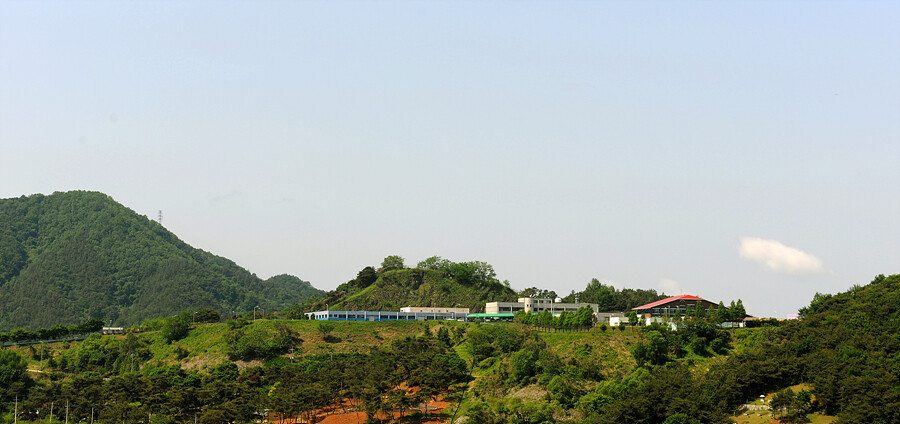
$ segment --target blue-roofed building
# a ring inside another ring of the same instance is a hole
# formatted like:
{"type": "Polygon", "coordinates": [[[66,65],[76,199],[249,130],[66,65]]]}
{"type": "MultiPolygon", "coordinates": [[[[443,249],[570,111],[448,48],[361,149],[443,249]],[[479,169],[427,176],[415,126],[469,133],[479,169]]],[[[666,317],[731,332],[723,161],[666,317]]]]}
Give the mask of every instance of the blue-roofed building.
{"type": "Polygon", "coordinates": [[[406,312],[400,311],[396,312],[390,311],[342,311],[326,310],[306,313],[307,319],[320,320],[353,321],[415,321],[438,320],[464,320],[468,314],[459,312],[406,312]]]}

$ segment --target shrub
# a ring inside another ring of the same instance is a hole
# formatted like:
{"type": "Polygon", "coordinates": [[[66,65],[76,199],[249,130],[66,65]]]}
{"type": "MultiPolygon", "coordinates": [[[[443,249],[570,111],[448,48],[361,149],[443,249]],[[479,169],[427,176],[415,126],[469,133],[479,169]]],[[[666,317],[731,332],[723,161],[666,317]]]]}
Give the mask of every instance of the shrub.
{"type": "Polygon", "coordinates": [[[328,321],[319,321],[316,325],[316,330],[322,334],[323,339],[328,339],[329,335],[335,328],[335,323],[328,321]]]}
{"type": "Polygon", "coordinates": [[[715,353],[719,354],[723,354],[727,351],[728,346],[727,342],[721,338],[716,338],[718,339],[714,339],[710,345],[710,347],[715,353]]]}
{"type": "Polygon", "coordinates": [[[571,408],[581,397],[584,393],[577,386],[573,384],[572,380],[562,376],[558,375],[553,377],[547,385],[551,398],[567,408],[571,408]]]}
{"type": "Polygon", "coordinates": [[[181,360],[185,358],[190,354],[187,350],[180,346],[175,346],[174,351],[176,358],[176,359],[181,360]]]}
{"type": "Polygon", "coordinates": [[[673,415],[669,416],[664,422],[663,424],[701,424],[701,422],[685,414],[680,413],[673,415]]]}
{"type": "Polygon", "coordinates": [[[247,325],[248,321],[244,318],[243,317],[239,317],[235,319],[230,319],[225,322],[228,326],[230,330],[235,330],[243,327],[247,325]]]}
{"type": "Polygon", "coordinates": [[[239,370],[238,366],[234,362],[226,361],[216,366],[213,372],[213,377],[219,380],[233,381],[236,380],[239,374],[239,370]]]}
{"type": "Polygon", "coordinates": [[[478,363],[478,367],[484,369],[490,368],[495,362],[495,358],[493,357],[488,357],[478,363]]]}
{"type": "Polygon", "coordinates": [[[514,353],[510,357],[510,361],[513,377],[518,382],[522,382],[535,375],[537,371],[536,363],[537,361],[537,355],[531,350],[524,349],[514,353]]]}
{"type": "Polygon", "coordinates": [[[12,383],[26,379],[27,360],[17,353],[10,350],[0,350],[0,386],[5,387],[9,387],[12,383]]]}
{"type": "Polygon", "coordinates": [[[469,332],[468,345],[469,352],[477,363],[488,357],[494,356],[500,353],[508,353],[518,351],[522,345],[523,337],[519,332],[509,326],[501,325],[482,325],[475,328],[469,332]]]}
{"type": "Polygon", "coordinates": [[[240,359],[245,360],[257,358],[264,358],[282,353],[286,351],[293,345],[294,335],[285,325],[280,325],[270,330],[257,326],[249,326],[231,333],[227,337],[229,346],[228,353],[231,359],[240,359]]]}
{"type": "Polygon", "coordinates": [[[708,345],[707,339],[704,337],[695,337],[690,344],[691,349],[696,355],[704,356],[708,355],[707,349],[708,345]]]}
{"type": "Polygon", "coordinates": [[[166,343],[170,343],[174,341],[180,340],[187,336],[190,328],[190,321],[184,317],[184,312],[181,315],[168,318],[162,325],[161,336],[166,343]]]}
{"type": "Polygon", "coordinates": [[[198,310],[194,314],[194,321],[198,323],[212,323],[219,322],[221,318],[218,312],[210,308],[203,308],[198,310]]]}

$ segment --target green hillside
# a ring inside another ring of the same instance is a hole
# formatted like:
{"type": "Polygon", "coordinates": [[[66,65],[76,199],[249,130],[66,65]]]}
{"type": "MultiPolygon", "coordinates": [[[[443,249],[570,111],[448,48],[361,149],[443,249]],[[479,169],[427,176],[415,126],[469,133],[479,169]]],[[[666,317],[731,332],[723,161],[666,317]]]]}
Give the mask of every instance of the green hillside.
{"type": "Polygon", "coordinates": [[[291,276],[277,276],[267,280],[262,280],[229,260],[189,246],[158,223],[139,215],[102,193],[77,191],[0,200],[0,331],[17,327],[32,328],[80,322],[92,317],[123,325],[135,324],[149,318],[168,316],[184,309],[211,308],[226,313],[251,310],[257,305],[267,310],[280,309],[323,293],[306,282],[291,276]]]}
{"type": "Polygon", "coordinates": [[[341,285],[323,297],[310,302],[307,306],[306,310],[319,310],[327,307],[333,310],[358,310],[395,311],[407,306],[463,307],[468,308],[473,312],[482,312],[486,302],[515,300],[516,292],[498,280],[491,265],[479,261],[455,263],[435,257],[424,260],[415,268],[405,268],[402,264],[402,258],[394,256],[386,259],[386,263],[378,270],[372,267],[367,267],[360,271],[356,278],[341,285]],[[391,259],[400,260],[398,264],[392,265],[388,263],[391,259]]]}
{"type": "Polygon", "coordinates": [[[595,411],[591,423],[657,423],[679,414],[704,422],[730,422],[728,416],[736,408],[761,396],[778,392],[785,408],[775,412],[785,422],[806,422],[808,413],[818,412],[837,417],[837,423],[900,423],[900,275],[879,276],[865,286],[854,285],[847,293],[816,295],[808,307],[801,309],[801,319],[787,322],[776,328],[745,329],[733,332],[735,350],[721,360],[700,369],[691,365],[693,358],[681,359],[674,352],[685,349],[662,328],[647,332],[647,343],[633,353],[655,351],[657,363],[637,368],[642,371],[639,383],[625,386],[626,379],[602,395],[608,396],[604,405],[595,411]],[[801,384],[812,389],[806,394],[785,390],[801,384]]]}
{"type": "MultiPolygon", "coordinates": [[[[189,423],[254,422],[266,410],[306,419],[341,414],[351,422],[366,422],[365,414],[394,414],[383,422],[444,422],[493,423],[541,423],[545,422],[666,424],[795,422],[834,423],[900,423],[900,275],[892,275],[835,295],[817,295],[798,320],[765,327],[726,330],[696,316],[674,331],[665,326],[609,328],[601,325],[588,330],[548,329],[517,323],[468,323],[452,321],[404,322],[328,322],[304,320],[230,320],[225,324],[191,324],[189,315],[146,322],[146,332],[124,336],[93,336],[84,341],[0,348],[0,422],[13,422],[12,412],[18,408],[20,422],[48,422],[62,417],[50,417],[47,404],[67,401],[72,422],[89,419],[95,412],[102,422],[137,421],[152,414],[151,423],[189,423]],[[744,402],[761,406],[760,395],[778,410],[733,414],[744,402]],[[438,397],[452,402],[433,416],[427,416],[416,406],[433,402],[438,397]],[[187,332],[174,339],[165,337],[168,323],[183,321],[187,332]]],[[[408,274],[404,269],[381,271],[382,276],[408,274]]]]}

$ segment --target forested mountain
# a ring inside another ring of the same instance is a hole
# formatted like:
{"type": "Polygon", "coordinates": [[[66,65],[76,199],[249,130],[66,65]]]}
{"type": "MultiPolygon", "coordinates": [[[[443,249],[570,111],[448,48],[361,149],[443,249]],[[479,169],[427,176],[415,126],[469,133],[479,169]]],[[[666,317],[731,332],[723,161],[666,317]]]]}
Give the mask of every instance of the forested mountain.
{"type": "Polygon", "coordinates": [[[436,256],[423,260],[414,268],[407,268],[399,256],[388,256],[377,271],[373,266],[364,267],[354,279],[342,284],[322,298],[312,301],[306,306],[306,310],[319,310],[327,307],[333,310],[358,310],[395,311],[407,306],[463,307],[475,312],[484,312],[485,302],[515,300],[516,292],[498,280],[492,266],[484,262],[476,261],[456,263],[436,256]]]}
{"type": "Polygon", "coordinates": [[[0,331],[16,327],[31,328],[81,322],[89,318],[100,318],[107,322],[128,325],[150,318],[168,316],[184,309],[211,308],[226,314],[251,310],[257,305],[267,310],[280,309],[323,293],[297,277],[282,275],[263,280],[229,260],[189,246],[158,223],[136,213],[101,193],[77,191],[0,200],[0,331]]]}

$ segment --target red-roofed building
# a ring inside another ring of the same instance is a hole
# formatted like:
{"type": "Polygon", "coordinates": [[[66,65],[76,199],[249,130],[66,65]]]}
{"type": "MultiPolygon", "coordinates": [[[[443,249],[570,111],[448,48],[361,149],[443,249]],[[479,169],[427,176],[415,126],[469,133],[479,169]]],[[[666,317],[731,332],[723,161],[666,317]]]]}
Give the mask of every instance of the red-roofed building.
{"type": "Polygon", "coordinates": [[[699,297],[691,295],[680,295],[671,297],[633,308],[634,311],[647,319],[648,326],[654,318],[679,315],[683,316],[692,314],[697,307],[701,307],[707,310],[719,308],[717,304],[699,297]]]}

